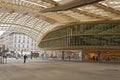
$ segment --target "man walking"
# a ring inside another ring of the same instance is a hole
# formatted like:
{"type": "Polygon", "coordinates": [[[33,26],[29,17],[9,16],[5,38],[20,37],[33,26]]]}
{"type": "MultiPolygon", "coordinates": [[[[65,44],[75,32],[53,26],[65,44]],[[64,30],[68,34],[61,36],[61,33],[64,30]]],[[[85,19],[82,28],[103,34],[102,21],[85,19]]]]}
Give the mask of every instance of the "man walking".
{"type": "Polygon", "coordinates": [[[26,62],[27,56],[25,53],[24,58],[24,64],[26,62]]]}

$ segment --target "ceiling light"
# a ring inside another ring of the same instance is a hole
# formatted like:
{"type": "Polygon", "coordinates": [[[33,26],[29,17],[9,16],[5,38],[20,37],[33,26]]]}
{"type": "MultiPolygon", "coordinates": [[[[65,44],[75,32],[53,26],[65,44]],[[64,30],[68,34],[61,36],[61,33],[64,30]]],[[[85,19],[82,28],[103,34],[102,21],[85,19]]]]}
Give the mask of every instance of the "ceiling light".
{"type": "Polygon", "coordinates": [[[63,0],[61,0],[54,0],[52,1],[59,2],[63,0]]]}

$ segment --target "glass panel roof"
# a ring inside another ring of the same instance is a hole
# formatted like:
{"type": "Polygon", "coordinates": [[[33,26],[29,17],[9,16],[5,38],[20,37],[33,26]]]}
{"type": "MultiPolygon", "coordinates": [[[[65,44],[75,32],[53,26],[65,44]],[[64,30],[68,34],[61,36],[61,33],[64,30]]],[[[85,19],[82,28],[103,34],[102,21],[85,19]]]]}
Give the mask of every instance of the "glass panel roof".
{"type": "Polygon", "coordinates": [[[97,21],[115,21],[120,22],[120,0],[105,0],[95,3],[87,5],[81,7],[77,7],[67,10],[58,11],[54,12],[43,12],[41,11],[47,8],[49,8],[56,7],[60,5],[70,3],[76,0],[0,0],[0,30],[15,30],[19,32],[22,32],[30,36],[36,40],[37,41],[41,40],[46,33],[54,29],[55,28],[65,25],[68,25],[74,23],[82,23],[93,22],[93,23],[97,21]]]}
{"type": "Polygon", "coordinates": [[[91,6],[86,6],[81,8],[77,8],[80,10],[85,11],[92,13],[96,15],[100,15],[104,17],[108,17],[109,19],[109,17],[113,18],[117,15],[115,14],[110,12],[103,9],[101,9],[97,8],[99,7],[93,6],[89,5],[91,6]]]}

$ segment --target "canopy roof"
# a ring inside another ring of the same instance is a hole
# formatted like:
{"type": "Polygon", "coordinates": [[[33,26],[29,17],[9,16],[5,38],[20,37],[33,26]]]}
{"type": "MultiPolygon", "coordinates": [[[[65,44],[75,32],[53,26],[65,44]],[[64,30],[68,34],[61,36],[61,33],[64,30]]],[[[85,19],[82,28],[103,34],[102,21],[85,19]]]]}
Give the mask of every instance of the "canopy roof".
{"type": "MultiPolygon", "coordinates": [[[[47,32],[59,26],[76,23],[82,23],[104,21],[119,21],[120,23],[120,0],[102,0],[104,1],[99,0],[97,0],[101,2],[98,2],[87,5],[81,6],[78,7],[78,6],[68,10],[50,11],[49,9],[53,8],[54,9],[58,7],[62,7],[59,5],[64,5],[71,6],[67,4],[71,4],[75,1],[81,1],[79,0],[0,0],[0,30],[13,30],[24,33],[28,35],[34,39],[39,42],[47,32]],[[48,9],[49,10],[45,12],[46,9],[48,9]]],[[[90,0],[85,0],[86,2],[90,0]]]]}

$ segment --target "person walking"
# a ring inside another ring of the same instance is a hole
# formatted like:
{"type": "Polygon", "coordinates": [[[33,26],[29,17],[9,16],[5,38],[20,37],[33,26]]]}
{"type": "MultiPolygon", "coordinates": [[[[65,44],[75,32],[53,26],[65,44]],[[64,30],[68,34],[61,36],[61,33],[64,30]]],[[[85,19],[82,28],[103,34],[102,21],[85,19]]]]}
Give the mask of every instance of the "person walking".
{"type": "Polygon", "coordinates": [[[32,61],[33,54],[32,50],[30,54],[31,59],[32,61]]]}
{"type": "Polygon", "coordinates": [[[24,63],[26,63],[27,55],[25,53],[24,58],[24,63]]]}

